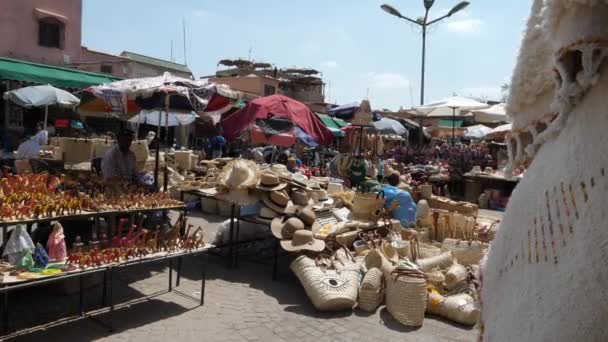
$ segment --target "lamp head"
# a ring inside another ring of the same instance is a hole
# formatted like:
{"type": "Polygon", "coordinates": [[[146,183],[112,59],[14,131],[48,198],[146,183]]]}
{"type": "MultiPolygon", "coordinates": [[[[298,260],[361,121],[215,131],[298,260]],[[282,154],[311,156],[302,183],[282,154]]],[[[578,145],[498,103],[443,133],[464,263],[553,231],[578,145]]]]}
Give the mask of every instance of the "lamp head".
{"type": "Polygon", "coordinates": [[[447,15],[450,16],[462,10],[467,7],[470,3],[467,1],[462,1],[456,5],[449,11],[447,15]]]}
{"type": "Polygon", "coordinates": [[[424,1],[424,6],[427,11],[430,10],[433,5],[435,1],[436,0],[424,0],[423,3],[424,1]]]}
{"type": "Polygon", "coordinates": [[[399,11],[392,6],[387,4],[384,4],[380,6],[384,11],[394,16],[401,17],[399,18],[403,17],[399,11]]]}

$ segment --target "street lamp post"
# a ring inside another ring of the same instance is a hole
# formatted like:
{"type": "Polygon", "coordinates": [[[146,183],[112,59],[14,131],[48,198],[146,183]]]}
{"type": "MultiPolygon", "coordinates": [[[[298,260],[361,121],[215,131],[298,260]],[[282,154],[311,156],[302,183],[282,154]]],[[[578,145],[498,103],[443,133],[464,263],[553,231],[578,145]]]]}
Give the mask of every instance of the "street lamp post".
{"type": "Polygon", "coordinates": [[[428,19],[429,12],[434,3],[434,0],[423,0],[425,11],[424,16],[415,20],[402,15],[397,9],[387,4],[381,5],[381,8],[386,12],[392,15],[410,22],[419,26],[422,28],[422,52],[421,75],[420,105],[424,105],[425,77],[425,67],[426,45],[426,37],[427,27],[453,15],[467,7],[470,3],[467,1],[462,1],[454,6],[447,14],[430,21],[428,19]]]}

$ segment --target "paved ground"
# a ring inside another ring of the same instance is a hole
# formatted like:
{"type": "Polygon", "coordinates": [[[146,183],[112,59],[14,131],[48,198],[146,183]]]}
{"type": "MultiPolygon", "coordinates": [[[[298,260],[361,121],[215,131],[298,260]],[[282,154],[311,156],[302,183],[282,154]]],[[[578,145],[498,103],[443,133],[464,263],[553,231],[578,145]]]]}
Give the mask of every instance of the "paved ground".
{"type": "MultiPolygon", "coordinates": [[[[174,293],[166,293],[122,307],[114,313],[115,333],[110,333],[100,325],[89,319],[82,319],[46,326],[36,331],[25,331],[19,336],[11,337],[10,341],[144,341],[148,342],[173,340],[182,341],[412,341],[473,341],[476,337],[476,331],[444,321],[438,318],[428,317],[420,329],[408,329],[401,326],[383,308],[371,315],[358,310],[336,313],[320,313],[313,308],[296,279],[288,269],[288,260],[282,260],[278,282],[271,280],[271,266],[242,259],[238,270],[230,270],[225,267],[226,258],[208,257],[207,280],[204,306],[199,306],[193,301],[174,293]]],[[[65,290],[74,289],[76,284],[66,284],[59,286],[24,290],[11,295],[10,312],[11,329],[22,330],[29,326],[56,321],[68,313],[75,313],[78,306],[78,295],[65,295],[65,290]]],[[[125,270],[118,275],[115,290],[115,302],[122,303],[167,289],[168,269],[163,265],[157,265],[125,270]]],[[[201,259],[190,258],[184,262],[184,277],[179,289],[187,294],[199,296],[201,259]]],[[[89,309],[99,305],[101,290],[99,286],[89,288],[86,292],[86,302],[89,309]]],[[[219,218],[195,218],[204,224],[209,219],[212,223],[205,225],[210,233],[217,224],[219,218]]],[[[107,312],[95,316],[103,321],[108,319],[107,312]]]]}

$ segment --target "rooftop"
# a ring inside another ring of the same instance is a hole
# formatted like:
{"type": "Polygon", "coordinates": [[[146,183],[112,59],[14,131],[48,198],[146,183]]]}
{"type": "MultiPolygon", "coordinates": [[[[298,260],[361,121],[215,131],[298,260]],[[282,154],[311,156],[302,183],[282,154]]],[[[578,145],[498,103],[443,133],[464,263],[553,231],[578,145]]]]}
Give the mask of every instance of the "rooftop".
{"type": "Polygon", "coordinates": [[[127,51],[123,51],[120,55],[121,56],[129,58],[134,61],[147,64],[156,66],[171,70],[187,73],[191,73],[190,69],[184,64],[180,64],[165,60],[140,54],[127,51]]]}

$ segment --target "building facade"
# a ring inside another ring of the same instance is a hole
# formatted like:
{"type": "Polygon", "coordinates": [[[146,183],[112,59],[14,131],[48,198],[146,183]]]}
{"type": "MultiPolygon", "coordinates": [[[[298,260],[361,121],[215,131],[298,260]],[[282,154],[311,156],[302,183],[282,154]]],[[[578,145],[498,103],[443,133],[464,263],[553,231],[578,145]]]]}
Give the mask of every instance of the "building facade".
{"type": "Polygon", "coordinates": [[[46,64],[57,65],[67,65],[74,61],[81,61],[82,19],[82,0],[1,0],[0,5],[0,51],[0,56],[46,64]]]}
{"type": "Polygon", "coordinates": [[[74,68],[90,72],[103,73],[124,78],[133,78],[158,76],[167,71],[179,77],[191,78],[193,73],[184,65],[127,51],[123,51],[120,55],[115,55],[97,51],[81,46],[82,38],[82,0],[0,0],[0,56],[5,57],[39,63],[74,68]]]}

